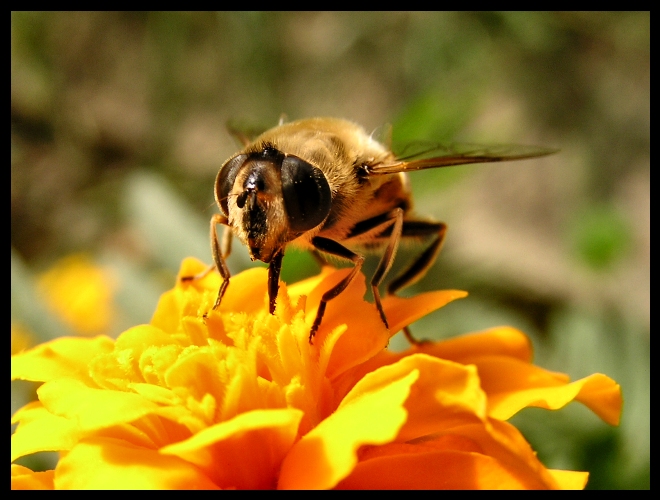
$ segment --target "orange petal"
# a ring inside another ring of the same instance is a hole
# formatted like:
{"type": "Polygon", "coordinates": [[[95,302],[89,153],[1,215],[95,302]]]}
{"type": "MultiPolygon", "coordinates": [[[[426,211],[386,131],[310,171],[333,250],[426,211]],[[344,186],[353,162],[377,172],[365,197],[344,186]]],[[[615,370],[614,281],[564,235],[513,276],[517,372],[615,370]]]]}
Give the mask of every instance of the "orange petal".
{"type": "Polygon", "coordinates": [[[489,414],[495,418],[506,420],[525,407],[531,406],[549,409],[559,409],[575,399],[583,403],[609,424],[618,425],[622,404],[620,386],[611,379],[601,374],[595,374],[571,383],[566,375],[549,371],[511,358],[491,357],[484,357],[475,361],[482,381],[482,386],[488,395],[489,414]]]}
{"type": "Polygon", "coordinates": [[[521,477],[513,473],[492,457],[476,453],[447,451],[431,451],[429,452],[381,457],[358,464],[351,475],[336,486],[340,489],[376,489],[380,490],[397,489],[457,489],[461,490],[472,489],[539,489],[544,487],[543,483],[529,478],[521,477]]]}
{"type": "Polygon", "coordinates": [[[42,382],[63,377],[68,377],[80,380],[87,384],[93,384],[89,376],[89,363],[95,356],[112,351],[114,344],[113,340],[104,336],[98,336],[93,338],[74,338],[64,337],[39,345],[32,349],[12,356],[11,363],[11,374],[12,380],[18,379],[42,382]]]}
{"type": "MultiPolygon", "coordinates": [[[[366,288],[364,275],[359,274],[339,296],[328,303],[321,326],[313,342],[323,344],[327,335],[341,325],[348,325],[347,330],[337,339],[335,344],[330,346],[332,350],[329,359],[326,371],[326,377],[331,378],[369,359],[386,347],[390,336],[375,306],[364,300],[366,288]]],[[[308,312],[308,319],[311,323],[315,317],[321,295],[333,287],[350,271],[345,269],[340,272],[333,273],[318,286],[307,302],[308,312]]]]}
{"type": "Polygon", "coordinates": [[[469,293],[459,290],[442,290],[423,293],[410,298],[404,298],[393,296],[385,297],[382,302],[383,308],[390,327],[390,331],[392,335],[421,318],[442,307],[454,300],[466,297],[469,293]]]}
{"type": "Polygon", "coordinates": [[[320,273],[317,275],[295,283],[287,285],[288,292],[293,302],[297,301],[300,296],[304,295],[308,296],[330,275],[341,271],[336,269],[331,266],[323,266],[320,273]]]}
{"type": "Polygon", "coordinates": [[[554,488],[558,486],[553,477],[538,460],[528,444],[514,427],[502,422],[491,421],[459,425],[444,432],[408,443],[394,443],[365,450],[361,455],[361,461],[350,476],[339,484],[340,488],[377,488],[382,489],[397,488],[436,489],[539,489],[554,488]]]}
{"type": "Polygon", "coordinates": [[[219,489],[198,467],[177,457],[164,455],[153,449],[137,447],[120,440],[108,438],[89,438],[82,441],[61,458],[56,468],[54,482],[57,489],[209,489],[219,489]]]}
{"type": "Polygon", "coordinates": [[[411,348],[411,352],[423,352],[433,356],[454,361],[465,364],[473,363],[475,359],[485,355],[492,356],[498,355],[510,357],[527,362],[532,362],[533,350],[529,338],[519,330],[504,326],[489,329],[481,332],[468,334],[437,342],[424,343],[411,348]]]}
{"type": "MultiPolygon", "coordinates": [[[[487,401],[474,366],[467,366],[421,354],[406,357],[392,365],[380,368],[374,373],[395,369],[404,371],[418,369],[420,374],[405,405],[409,415],[406,423],[399,433],[398,440],[405,441],[445,429],[459,423],[478,422],[486,418],[487,401]]],[[[359,382],[351,392],[355,392],[362,384],[359,382]]]]}
{"type": "Polygon", "coordinates": [[[11,464],[11,490],[50,490],[54,489],[53,482],[54,471],[50,470],[41,472],[35,472],[25,467],[15,464],[11,464]]]}
{"type": "Polygon", "coordinates": [[[484,355],[493,353],[527,361],[531,361],[532,351],[530,340],[521,332],[509,327],[498,327],[481,332],[470,334],[437,342],[426,342],[412,347],[406,351],[397,353],[386,350],[381,351],[365,362],[337,376],[332,382],[338,402],[364,375],[382,366],[386,366],[415,353],[424,353],[442,359],[454,361],[463,364],[472,364],[484,355]]]}
{"type": "Polygon", "coordinates": [[[298,427],[303,414],[299,409],[278,409],[276,410],[257,410],[244,413],[230,420],[213,426],[203,430],[187,440],[162,448],[161,453],[177,456],[196,465],[210,477],[214,483],[223,488],[254,489],[274,488],[277,483],[277,476],[282,460],[291,447],[297,435],[298,427]]]}
{"type": "Polygon", "coordinates": [[[368,444],[383,444],[393,440],[406,420],[406,412],[403,405],[409,394],[410,388],[419,375],[417,369],[375,389],[345,401],[337,410],[295,444],[283,462],[278,487],[284,489],[320,489],[333,487],[350,473],[357,462],[357,450],[362,446],[368,444]]]}

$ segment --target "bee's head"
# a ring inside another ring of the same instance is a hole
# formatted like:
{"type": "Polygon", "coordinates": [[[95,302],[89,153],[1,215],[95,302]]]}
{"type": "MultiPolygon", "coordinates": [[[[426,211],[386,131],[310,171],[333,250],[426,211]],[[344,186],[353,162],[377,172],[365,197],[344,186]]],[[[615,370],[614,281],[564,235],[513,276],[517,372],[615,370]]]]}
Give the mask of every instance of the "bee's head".
{"type": "Polygon", "coordinates": [[[321,170],[296,156],[286,155],[272,147],[265,147],[262,151],[234,156],[223,165],[216,179],[215,190],[216,200],[221,210],[228,218],[229,224],[243,243],[247,245],[252,259],[268,263],[285,244],[322,223],[329,213],[331,204],[331,192],[326,178],[321,170]]]}

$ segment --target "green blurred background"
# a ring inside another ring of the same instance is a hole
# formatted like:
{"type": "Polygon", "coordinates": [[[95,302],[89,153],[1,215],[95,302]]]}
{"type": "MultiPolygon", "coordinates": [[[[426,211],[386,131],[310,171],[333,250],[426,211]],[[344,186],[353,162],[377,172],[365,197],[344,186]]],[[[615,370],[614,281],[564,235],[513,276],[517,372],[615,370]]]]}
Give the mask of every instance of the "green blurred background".
{"type": "MultiPolygon", "coordinates": [[[[427,289],[454,288],[470,291],[469,297],[445,307],[412,327],[415,336],[441,338],[503,324],[519,327],[532,337],[538,364],[577,378],[600,371],[621,383],[625,401],[621,427],[612,429],[577,403],[559,412],[528,409],[513,419],[549,467],[592,471],[589,488],[650,488],[650,13],[23,13],[11,15],[11,173],[12,323],[20,323],[41,342],[70,330],[49,311],[35,288],[37,276],[63,256],[83,252],[113,273],[117,286],[114,299],[117,312],[107,333],[115,336],[129,326],[149,321],[160,293],[172,287],[180,261],[190,255],[211,262],[207,223],[214,212],[212,183],[221,163],[238,149],[225,127],[228,121],[246,128],[269,128],[284,113],[291,119],[323,115],[352,119],[370,130],[392,123],[395,146],[414,140],[534,144],[562,149],[557,155],[535,160],[429,171],[411,174],[417,212],[449,223],[445,248],[427,277],[403,295],[427,289]]],[[[284,261],[283,278],[289,281],[313,274],[318,267],[307,254],[290,251],[284,261]]],[[[244,248],[235,243],[229,266],[234,273],[252,265],[244,248]]],[[[413,248],[401,250],[394,272],[414,255],[413,248]]],[[[12,395],[14,408],[29,396],[22,385],[12,395]]],[[[405,341],[395,337],[391,348],[405,348],[405,341]]]]}

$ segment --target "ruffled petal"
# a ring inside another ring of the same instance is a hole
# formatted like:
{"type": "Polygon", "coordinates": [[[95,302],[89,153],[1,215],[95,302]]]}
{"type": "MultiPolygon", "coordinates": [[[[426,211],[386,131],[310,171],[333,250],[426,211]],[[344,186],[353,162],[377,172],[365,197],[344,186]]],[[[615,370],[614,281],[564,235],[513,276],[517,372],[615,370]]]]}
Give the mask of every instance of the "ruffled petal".
{"type": "Polygon", "coordinates": [[[60,460],[56,468],[54,482],[56,489],[120,489],[124,490],[139,489],[219,489],[197,466],[174,456],[163,455],[156,450],[132,445],[121,440],[99,437],[86,439],[80,442],[60,460]]]}
{"type": "Polygon", "coordinates": [[[281,462],[293,444],[303,412],[295,409],[280,409],[278,410],[257,410],[244,413],[230,420],[208,428],[196,434],[189,439],[163,448],[160,453],[177,456],[198,466],[214,483],[223,488],[252,489],[276,488],[276,478],[281,462]]]}
{"type": "Polygon", "coordinates": [[[11,464],[11,490],[50,490],[54,489],[53,482],[54,471],[52,470],[40,472],[35,472],[25,467],[15,464],[11,464]]]}
{"type": "MultiPolygon", "coordinates": [[[[386,347],[390,336],[382,321],[375,305],[365,303],[364,298],[366,287],[364,275],[359,274],[339,296],[328,302],[321,326],[314,340],[315,345],[322,345],[326,349],[331,349],[325,375],[329,378],[334,378],[339,374],[367,360],[386,347]],[[327,335],[344,325],[349,325],[345,332],[325,346],[327,335]]],[[[310,326],[314,320],[322,295],[338,283],[349,274],[350,269],[343,269],[328,275],[312,292],[307,301],[307,320],[310,326]]]]}
{"type": "Polygon", "coordinates": [[[11,438],[11,461],[37,452],[48,451],[60,451],[67,450],[74,446],[80,436],[76,422],[54,415],[46,410],[40,402],[33,402],[19,410],[12,419],[12,423],[19,422],[18,426],[11,438]]]}
{"type": "Polygon", "coordinates": [[[111,352],[114,346],[114,340],[104,336],[98,336],[93,338],[75,338],[64,337],[39,345],[32,349],[12,356],[11,363],[11,376],[13,381],[17,379],[43,382],[64,377],[77,379],[89,385],[93,385],[89,372],[89,364],[94,357],[100,354],[111,352]]]}
{"type": "Polygon", "coordinates": [[[511,327],[502,326],[489,329],[479,332],[463,335],[438,342],[423,343],[418,346],[414,346],[405,355],[414,352],[421,352],[444,359],[450,360],[465,364],[470,364],[485,355],[492,356],[501,356],[508,357],[531,363],[533,356],[533,350],[530,340],[523,332],[511,327]]]}
{"type": "Polygon", "coordinates": [[[365,449],[360,456],[360,461],[351,475],[339,484],[338,488],[367,489],[373,488],[390,489],[553,489],[558,487],[553,475],[540,463],[529,446],[516,429],[508,424],[491,420],[486,422],[459,425],[440,433],[408,443],[395,443],[365,449]]]}
{"type": "Polygon", "coordinates": [[[411,393],[404,404],[409,416],[397,437],[397,441],[405,441],[445,429],[459,423],[480,421],[486,418],[486,397],[481,388],[475,367],[462,365],[423,354],[416,354],[402,358],[395,363],[381,367],[365,375],[343,399],[340,408],[356,397],[380,389],[394,380],[414,371],[420,374],[411,388],[411,393]]]}
{"type": "Polygon", "coordinates": [[[407,413],[403,406],[410,392],[410,388],[420,374],[416,369],[406,375],[393,379],[368,392],[360,391],[344,401],[340,408],[308,433],[293,447],[283,462],[278,487],[284,489],[322,489],[334,487],[338,482],[349,474],[357,462],[357,451],[361,446],[369,444],[383,444],[394,440],[406,419],[407,413]]]}
{"type": "Polygon", "coordinates": [[[509,358],[485,357],[476,361],[483,388],[488,395],[489,411],[490,415],[501,420],[506,420],[525,407],[532,406],[555,410],[561,408],[573,400],[582,402],[610,425],[618,425],[622,404],[620,386],[611,379],[601,374],[595,374],[571,383],[566,375],[548,371],[533,365],[509,358]]]}
{"type": "Polygon", "coordinates": [[[81,431],[88,432],[134,421],[143,416],[158,411],[159,406],[137,394],[125,392],[90,388],[75,380],[69,379],[60,379],[48,382],[39,388],[38,392],[40,400],[48,411],[55,415],[67,418],[76,423],[81,431]]]}
{"type": "Polygon", "coordinates": [[[511,472],[494,458],[487,455],[467,452],[415,450],[411,453],[381,457],[358,464],[353,473],[338,485],[337,489],[375,489],[382,490],[405,489],[452,489],[456,490],[479,489],[539,489],[543,487],[542,483],[526,480],[511,472]]]}
{"type": "Polygon", "coordinates": [[[392,335],[398,332],[404,327],[409,325],[421,318],[455,300],[466,297],[468,293],[464,291],[456,290],[442,290],[423,293],[411,298],[403,298],[395,296],[388,296],[383,299],[382,305],[390,327],[390,331],[392,335]]]}

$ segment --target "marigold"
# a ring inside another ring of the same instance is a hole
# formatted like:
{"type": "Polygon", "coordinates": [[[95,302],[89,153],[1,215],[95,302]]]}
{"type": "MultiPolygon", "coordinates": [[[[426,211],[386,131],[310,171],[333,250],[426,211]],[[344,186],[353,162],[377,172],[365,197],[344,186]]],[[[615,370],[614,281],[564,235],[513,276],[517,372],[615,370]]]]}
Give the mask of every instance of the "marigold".
{"type": "MultiPolygon", "coordinates": [[[[162,297],[150,324],[131,328],[114,341],[106,337],[59,339],[12,357],[12,378],[44,382],[38,391],[39,400],[20,409],[12,420],[20,424],[12,438],[12,460],[39,451],[61,451],[61,457],[54,471],[37,472],[12,464],[13,488],[498,488],[584,488],[588,473],[545,469],[519,431],[505,420],[526,406],[558,409],[575,399],[585,404],[607,422],[617,425],[622,403],[618,384],[599,373],[571,383],[566,375],[549,372],[532,365],[529,339],[513,328],[498,328],[446,341],[415,346],[401,354],[386,350],[389,336],[375,307],[362,299],[366,289],[363,276],[330,303],[312,346],[307,338],[321,295],[348,272],[324,267],[320,275],[291,286],[280,285],[276,315],[268,315],[266,270],[257,267],[234,277],[219,309],[212,311],[220,279],[216,273],[194,283],[179,283],[162,297]]],[[[390,297],[382,302],[393,332],[466,293],[458,291],[437,291],[406,299],[390,297]]],[[[205,268],[201,262],[186,258],[179,275],[192,275],[205,268]]]]}

